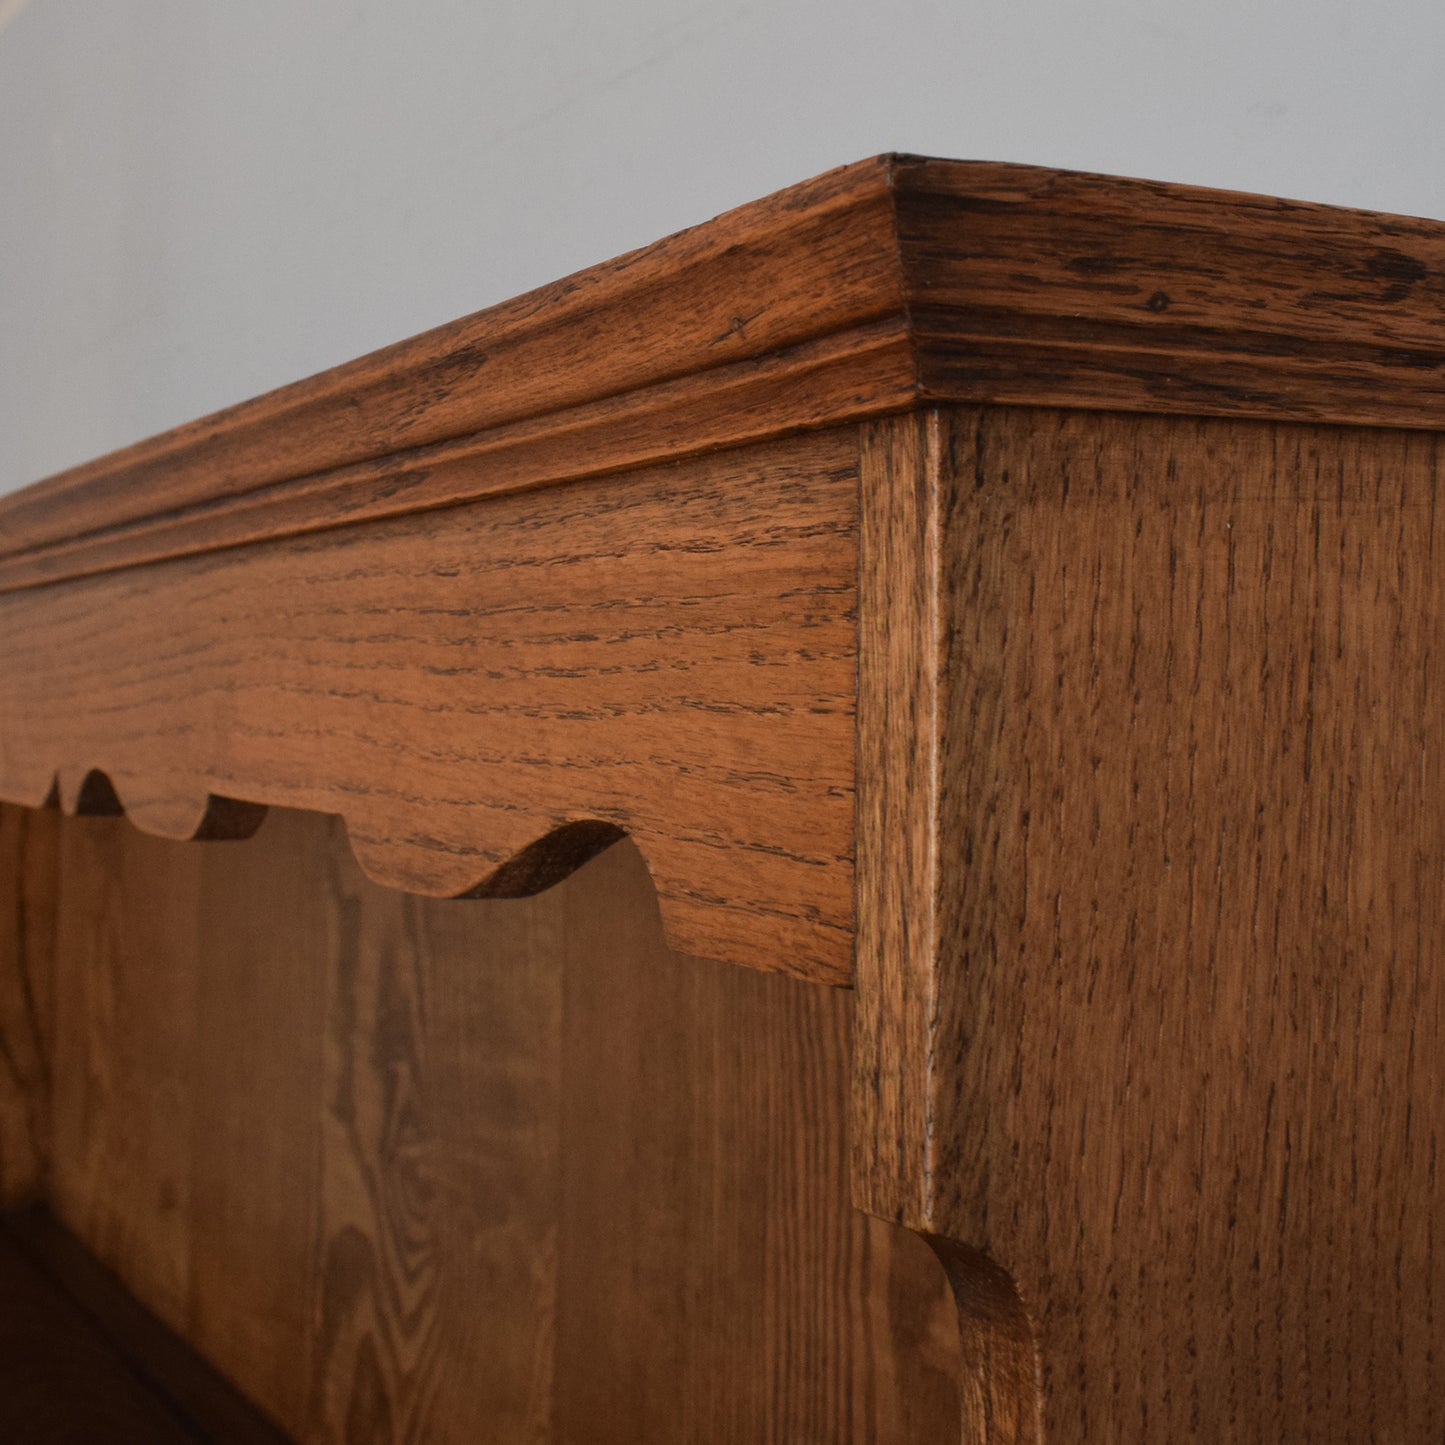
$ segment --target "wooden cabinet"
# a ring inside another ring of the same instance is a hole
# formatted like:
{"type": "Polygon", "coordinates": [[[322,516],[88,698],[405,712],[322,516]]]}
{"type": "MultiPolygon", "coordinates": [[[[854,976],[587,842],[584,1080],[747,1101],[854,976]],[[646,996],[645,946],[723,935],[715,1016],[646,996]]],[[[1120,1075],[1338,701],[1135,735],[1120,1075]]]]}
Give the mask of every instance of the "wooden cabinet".
{"type": "Polygon", "coordinates": [[[1438,1442],[1445,1427],[1445,1258],[1439,1151],[1445,1127],[1445,524],[1436,505],[1445,399],[1445,226],[1295,203],[1021,167],[887,157],[840,170],[582,275],[47,481],[0,503],[0,949],[0,1182],[15,1205],[33,1200],[295,1440],[634,1442],[1438,1442]]]}

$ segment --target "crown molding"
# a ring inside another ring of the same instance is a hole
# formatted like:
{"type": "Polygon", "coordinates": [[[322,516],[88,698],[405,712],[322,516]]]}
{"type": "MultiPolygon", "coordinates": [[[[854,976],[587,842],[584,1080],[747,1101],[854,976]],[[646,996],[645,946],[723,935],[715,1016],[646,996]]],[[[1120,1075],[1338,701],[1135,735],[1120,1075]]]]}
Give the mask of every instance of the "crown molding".
{"type": "Polygon", "coordinates": [[[837,170],[555,284],[61,474],[0,501],[0,591],[572,481],[935,403],[986,403],[1430,428],[1445,415],[1445,225],[1270,198],[1015,165],[882,156],[837,170]]]}

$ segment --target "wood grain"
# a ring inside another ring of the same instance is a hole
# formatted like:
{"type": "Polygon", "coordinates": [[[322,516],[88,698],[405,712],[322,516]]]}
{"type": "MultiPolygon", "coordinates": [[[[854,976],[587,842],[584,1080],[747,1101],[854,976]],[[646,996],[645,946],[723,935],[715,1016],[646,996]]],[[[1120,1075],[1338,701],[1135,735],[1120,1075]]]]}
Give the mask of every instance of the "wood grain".
{"type": "MultiPolygon", "coordinates": [[[[896,247],[892,231],[887,157],[846,167],[616,260],[54,477],[5,500],[0,510],[0,550],[7,554],[168,515],[300,479],[538,418],[556,418],[538,432],[583,433],[573,444],[567,474],[581,473],[590,428],[576,409],[619,398],[604,414],[656,448],[658,389],[698,372],[770,361],[771,390],[787,395],[819,365],[810,344],[837,337],[843,390],[860,382],[846,364],[848,334],[857,331],[863,353],[878,349],[873,323],[900,312],[896,247]],[[797,368],[778,362],[793,352],[797,368]]],[[[876,380],[900,404],[909,373],[885,356],[876,380]]],[[[475,468],[453,488],[454,500],[491,489],[486,468],[475,468]]],[[[602,443],[613,467],[630,464],[625,449],[602,443]]],[[[710,385],[690,392],[706,412],[716,405],[710,385]]],[[[670,425],[687,430],[690,408],[684,403],[670,425]]],[[[383,468],[372,484],[384,488],[389,473],[383,468]]],[[[328,513],[333,500],[322,495],[317,508],[328,513]]]]}
{"type": "Polygon", "coordinates": [[[1440,224],[1233,193],[1020,166],[883,156],[838,170],[564,281],[70,471],[0,502],[0,591],[468,501],[910,409],[925,401],[986,402],[1435,428],[1445,408],[1445,229],[1440,224]]]}
{"type": "Polygon", "coordinates": [[[857,479],[856,436],[844,431],[612,479],[16,594],[0,601],[0,794],[37,805],[53,793],[68,811],[125,810],[142,829],[173,837],[246,833],[259,821],[258,803],[343,814],[361,864],[378,881],[428,895],[527,894],[552,882],[627,831],[649,860],[672,941],[710,957],[841,983],[851,977],[853,720],[857,479]]]}
{"type": "Polygon", "coordinates": [[[938,414],[922,414],[874,424],[863,435],[860,559],[856,1014],[851,1142],[853,1199],[860,1210],[914,1229],[934,1245],[953,1285],[964,1340],[960,1438],[1008,1445],[1042,1440],[1037,1330],[1008,1275],[982,1253],[972,1233],[951,1240],[934,1215],[938,1093],[954,1081],[936,1056],[937,1028],[954,940],[950,925],[961,881],[946,861],[952,840],[940,820],[956,778],[944,771],[944,729],[948,721],[947,630],[941,497],[950,477],[941,450],[947,440],[938,414]]]}
{"type": "Polygon", "coordinates": [[[938,414],[926,413],[872,425],[861,438],[857,821],[856,1067],[853,1132],[855,1203],[869,1213],[925,1232],[931,1228],[929,1201],[933,1107],[928,1088],[928,1038],[938,1008],[939,956],[949,941],[940,934],[940,911],[947,906],[940,859],[939,808],[947,780],[940,775],[942,607],[939,489],[943,483],[938,414]]]}
{"type": "Polygon", "coordinates": [[[608,1445],[645,1439],[663,1445],[956,1445],[960,1344],[944,1274],[922,1241],[847,1208],[845,1134],[852,994],[668,953],[642,858],[624,843],[540,898],[500,902],[416,900],[374,887],[358,874],[336,822],[277,809],[253,840],[206,849],[143,837],[121,819],[63,820],[64,918],[73,920],[58,977],[55,1204],[64,1219],[149,1306],[211,1358],[300,1441],[608,1445]],[[188,1060],[188,1089],[157,1109],[179,1058],[188,1060]]]}
{"type": "Polygon", "coordinates": [[[900,158],[893,173],[902,261],[922,396],[939,401],[1051,405],[1080,409],[1438,428],[1445,417],[1445,224],[1239,193],[1024,167],[900,158]]]}
{"type": "MultiPolygon", "coordinates": [[[[860,845],[860,937],[880,940],[857,961],[860,1016],[855,1158],[861,1202],[983,1252],[1008,1271],[1039,1330],[1047,1440],[1438,1441],[1441,1427],[1445,1255],[1438,1247],[1445,1013],[1441,942],[1440,715],[1433,696],[1445,614],[1437,438],[1403,433],[982,408],[909,428],[890,441],[893,473],[915,489],[938,549],[892,617],[936,610],[939,654],[932,708],[919,708],[918,766],[898,742],[860,817],[897,816],[931,852],[887,894],[889,859],[860,845]],[[935,907],[930,932],[907,922],[908,899],[935,907]],[[864,908],[886,910],[870,934],[864,908]]],[[[886,639],[870,656],[918,695],[929,670],[886,639]]],[[[904,716],[868,707],[859,722],[865,739],[904,716]]]]}
{"type": "Polygon", "coordinates": [[[1439,436],[1445,414],[1445,227],[1220,192],[992,164],[881,157],[790,191],[575,279],[88,465],[0,504],[0,797],[73,814],[125,813],[162,838],[231,838],[230,849],[178,850],[121,821],[9,815],[0,824],[0,1191],[50,1194],[70,1227],[304,1439],[1439,1441],[1445,1258],[1436,1243],[1445,987],[1433,921],[1442,913],[1439,436]],[[382,895],[333,850],[340,828],[265,808],[336,814],[370,879],[412,893],[520,898],[583,871],[543,901],[447,906],[382,895]],[[845,1162],[841,1082],[852,1065],[851,1159],[845,1162]]]}
{"type": "Polygon", "coordinates": [[[43,1191],[49,1154],[49,1106],[53,1026],[52,988],[56,917],[58,820],[51,815],[0,804],[0,1208],[12,1209],[37,1199],[43,1191]]]}
{"type": "Polygon", "coordinates": [[[851,410],[837,400],[876,389],[875,368],[897,378],[886,383],[894,406],[915,395],[910,345],[902,324],[884,320],[841,338],[830,337],[763,362],[747,362],[651,388],[645,403],[628,396],[608,398],[566,414],[494,428],[488,432],[267,486],[255,492],[158,513],[120,527],[86,532],[0,560],[0,593],[234,546],[318,532],[611,473],[826,425],[851,410]]]}

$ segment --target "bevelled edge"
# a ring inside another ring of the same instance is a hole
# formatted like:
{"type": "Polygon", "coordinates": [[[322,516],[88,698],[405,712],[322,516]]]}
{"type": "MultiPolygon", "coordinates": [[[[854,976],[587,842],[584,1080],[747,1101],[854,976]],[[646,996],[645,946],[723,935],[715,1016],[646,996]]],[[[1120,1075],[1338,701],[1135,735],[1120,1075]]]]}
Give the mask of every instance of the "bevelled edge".
{"type": "Polygon", "coordinates": [[[94,461],[0,500],[0,591],[478,499],[942,402],[1032,405],[1435,429],[1445,416],[1445,224],[1258,196],[1010,164],[883,156],[842,168],[540,290],[94,461]]]}

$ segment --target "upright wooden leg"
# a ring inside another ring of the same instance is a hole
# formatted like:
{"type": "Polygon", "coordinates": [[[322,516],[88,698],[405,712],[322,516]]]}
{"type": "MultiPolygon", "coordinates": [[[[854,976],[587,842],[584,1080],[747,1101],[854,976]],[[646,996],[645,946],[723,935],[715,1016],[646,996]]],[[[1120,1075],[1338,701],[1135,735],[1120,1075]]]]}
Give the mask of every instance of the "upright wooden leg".
{"type": "Polygon", "coordinates": [[[937,1212],[938,1087],[948,1081],[933,1056],[951,938],[952,879],[942,866],[943,728],[944,567],[939,500],[943,423],[935,413],[878,423],[863,431],[860,605],[858,900],[858,954],[853,1141],[854,1198],[859,1209],[922,1233],[946,1269],[959,1312],[965,1379],[960,1382],[963,1439],[999,1445],[1031,1445],[1041,1439],[1041,1401],[1035,1328],[1010,1274],[984,1252],[985,1235],[968,1224],[955,1235],[937,1212]]]}

